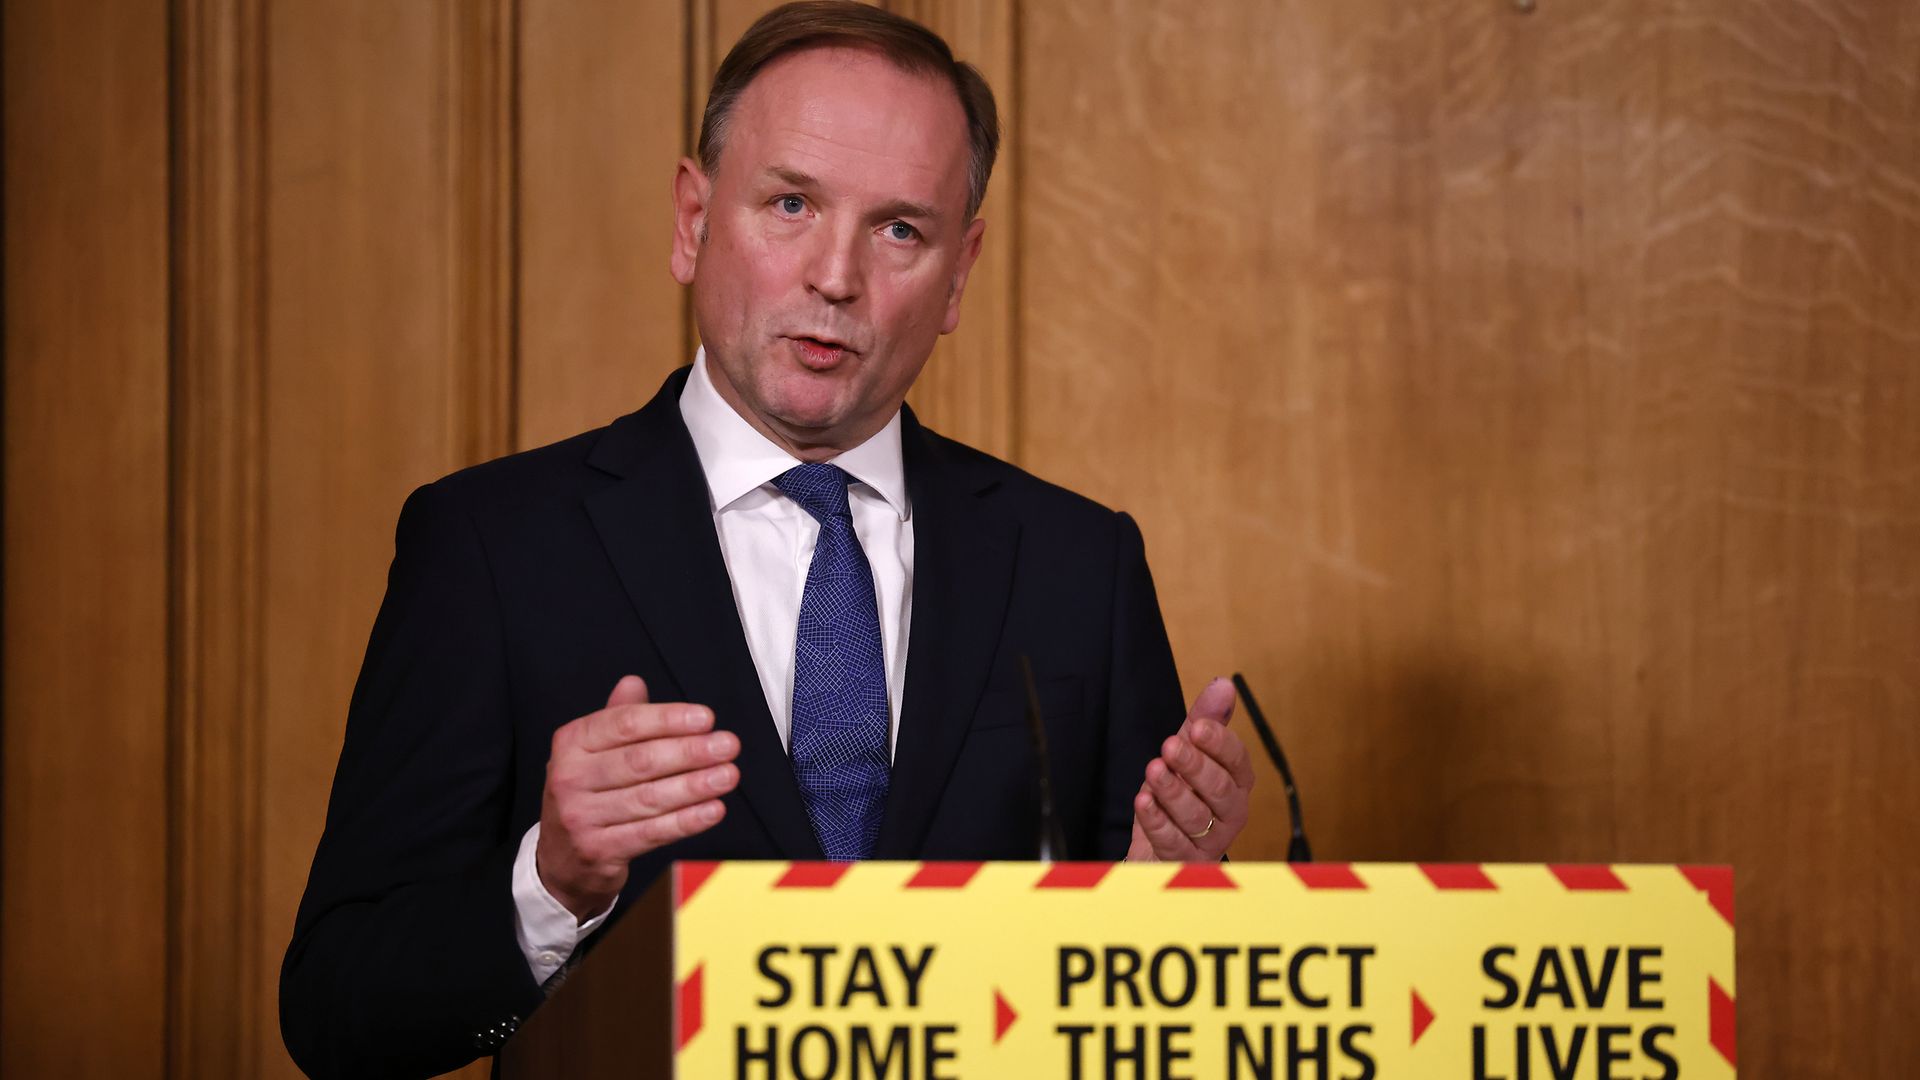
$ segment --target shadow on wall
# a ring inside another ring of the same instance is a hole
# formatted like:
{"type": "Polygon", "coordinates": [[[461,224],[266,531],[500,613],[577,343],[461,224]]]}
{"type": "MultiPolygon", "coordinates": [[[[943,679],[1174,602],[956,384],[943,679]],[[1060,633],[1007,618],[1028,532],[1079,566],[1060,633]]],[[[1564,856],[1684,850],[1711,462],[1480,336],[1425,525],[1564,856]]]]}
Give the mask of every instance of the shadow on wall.
{"type": "MultiPolygon", "coordinates": [[[[1598,719],[1571,709],[1569,674],[1539,662],[1516,662],[1516,655],[1429,648],[1405,650],[1366,667],[1292,662],[1278,668],[1299,672],[1288,698],[1297,703],[1288,715],[1315,719],[1282,726],[1281,737],[1292,759],[1317,857],[1345,861],[1607,861],[1616,858],[1613,751],[1598,719]]],[[[1257,857],[1283,857],[1286,811],[1279,784],[1262,777],[1259,812],[1275,822],[1269,832],[1279,845],[1257,857]]]]}

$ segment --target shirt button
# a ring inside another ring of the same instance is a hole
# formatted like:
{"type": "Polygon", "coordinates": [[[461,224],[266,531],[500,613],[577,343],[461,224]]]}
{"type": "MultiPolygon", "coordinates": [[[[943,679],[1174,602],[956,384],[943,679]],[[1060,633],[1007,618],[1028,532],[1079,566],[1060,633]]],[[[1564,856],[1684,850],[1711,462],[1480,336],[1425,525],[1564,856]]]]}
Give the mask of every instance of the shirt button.
{"type": "Polygon", "coordinates": [[[554,965],[558,965],[561,961],[560,955],[550,950],[539,953],[539,958],[543,964],[554,965]]]}

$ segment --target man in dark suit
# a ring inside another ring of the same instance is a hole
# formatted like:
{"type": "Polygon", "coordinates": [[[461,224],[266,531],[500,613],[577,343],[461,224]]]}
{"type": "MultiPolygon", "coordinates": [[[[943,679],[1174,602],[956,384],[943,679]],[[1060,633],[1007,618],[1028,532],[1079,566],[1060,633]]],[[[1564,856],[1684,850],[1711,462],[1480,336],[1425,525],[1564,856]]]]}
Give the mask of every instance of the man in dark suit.
{"type": "Polygon", "coordinates": [[[464,471],[414,492],[401,512],[388,588],[355,691],[328,816],[281,976],[282,1031],[298,1063],[313,1076],[430,1076],[492,1050],[542,998],[541,986],[674,859],[1033,858],[1042,827],[1018,661],[1030,658],[1051,745],[1053,800],[1069,857],[1215,860],[1245,824],[1252,778],[1244,748],[1227,727],[1232,688],[1216,679],[1186,715],[1137,528],[1131,520],[922,428],[901,403],[940,334],[952,331],[985,224],[976,218],[998,135],[987,86],[924,28],[859,3],[791,4],[755,24],[717,72],[696,161],[682,161],[675,182],[674,276],[691,289],[704,349],[642,409],[597,432],[464,471]]]}

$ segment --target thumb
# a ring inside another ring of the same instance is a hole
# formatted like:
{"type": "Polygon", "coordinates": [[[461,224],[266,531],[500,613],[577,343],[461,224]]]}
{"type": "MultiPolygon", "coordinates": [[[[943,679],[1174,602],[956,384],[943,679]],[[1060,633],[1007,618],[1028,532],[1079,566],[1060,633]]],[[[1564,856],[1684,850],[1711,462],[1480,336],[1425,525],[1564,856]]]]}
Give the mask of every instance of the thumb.
{"type": "Polygon", "coordinates": [[[645,683],[639,676],[630,674],[623,677],[616,683],[607,701],[607,707],[644,704],[648,703],[648,692],[645,683]]]}
{"type": "Polygon", "coordinates": [[[1153,862],[1158,861],[1153,853],[1150,841],[1146,836],[1136,811],[1131,832],[1129,849],[1123,861],[1132,862],[1153,862]]]}
{"type": "Polygon", "coordinates": [[[1236,701],[1236,692],[1233,683],[1225,677],[1216,677],[1196,696],[1189,714],[1190,719],[1204,717],[1226,724],[1232,715],[1236,701]]]}

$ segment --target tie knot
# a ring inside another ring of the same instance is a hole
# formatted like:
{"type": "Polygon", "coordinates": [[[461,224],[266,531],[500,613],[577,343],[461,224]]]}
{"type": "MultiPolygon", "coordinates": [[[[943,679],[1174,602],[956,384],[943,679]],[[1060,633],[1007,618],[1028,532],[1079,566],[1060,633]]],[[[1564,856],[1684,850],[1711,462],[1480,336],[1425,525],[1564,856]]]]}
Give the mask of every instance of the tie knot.
{"type": "Polygon", "coordinates": [[[832,518],[851,519],[847,486],[852,477],[834,464],[816,463],[802,463],[774,479],[775,486],[823,523],[832,518]]]}

